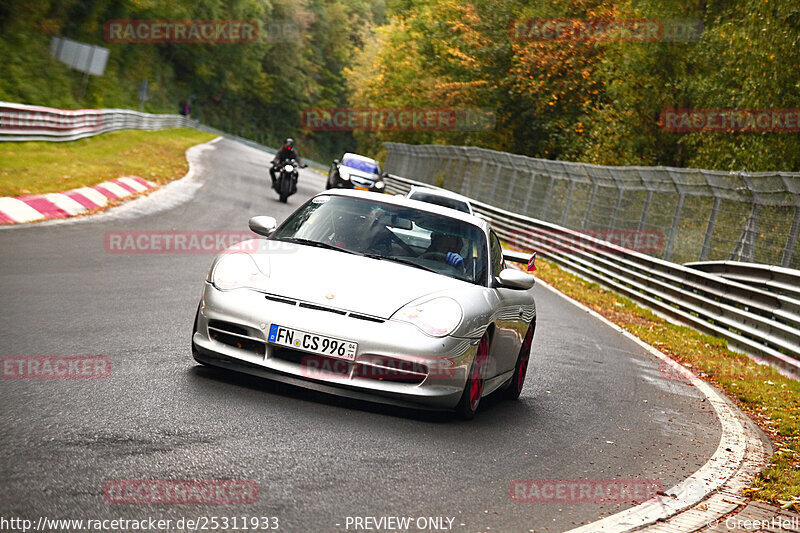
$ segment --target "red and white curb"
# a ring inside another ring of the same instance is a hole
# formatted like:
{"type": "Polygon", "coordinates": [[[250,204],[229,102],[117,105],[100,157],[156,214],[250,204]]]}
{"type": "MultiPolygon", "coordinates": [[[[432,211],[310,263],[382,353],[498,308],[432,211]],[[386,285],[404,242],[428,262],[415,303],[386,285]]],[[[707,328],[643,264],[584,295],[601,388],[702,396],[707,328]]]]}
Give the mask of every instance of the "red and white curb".
{"type": "Polygon", "coordinates": [[[111,180],[92,186],[79,188],[59,193],[0,198],[0,225],[32,222],[76,216],[100,209],[118,201],[133,197],[150,190],[157,188],[157,184],[136,176],[130,176],[111,180]]]}

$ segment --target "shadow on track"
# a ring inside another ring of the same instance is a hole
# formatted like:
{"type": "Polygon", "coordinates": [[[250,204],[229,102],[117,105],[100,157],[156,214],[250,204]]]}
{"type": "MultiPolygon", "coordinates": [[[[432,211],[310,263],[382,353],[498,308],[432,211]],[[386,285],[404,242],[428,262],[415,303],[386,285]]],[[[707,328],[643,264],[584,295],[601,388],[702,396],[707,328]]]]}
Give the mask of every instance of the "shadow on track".
{"type": "Polygon", "coordinates": [[[413,420],[435,424],[466,423],[472,426],[493,426],[519,423],[519,419],[531,419],[535,417],[535,413],[529,404],[523,401],[507,401],[494,394],[482,399],[477,415],[473,421],[461,421],[453,412],[415,409],[356,399],[308,389],[293,385],[221,368],[199,365],[195,365],[188,371],[191,377],[205,382],[210,381],[268,394],[280,395],[285,398],[322,404],[333,407],[413,420]]]}

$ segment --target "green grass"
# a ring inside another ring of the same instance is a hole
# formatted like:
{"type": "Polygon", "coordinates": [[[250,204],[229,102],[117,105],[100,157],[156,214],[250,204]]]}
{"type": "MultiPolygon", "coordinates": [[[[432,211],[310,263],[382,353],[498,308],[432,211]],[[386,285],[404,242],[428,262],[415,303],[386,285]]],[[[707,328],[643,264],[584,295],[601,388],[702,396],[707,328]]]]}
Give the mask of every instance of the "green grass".
{"type": "Polygon", "coordinates": [[[187,148],[213,139],[216,135],[189,129],[170,129],[157,131],[129,130],[107,133],[73,142],[10,142],[0,143],[0,196],[13,196],[57,192],[98,183],[123,176],[138,176],[160,184],[182,177],[189,169],[184,153],[187,148]]]}
{"type": "Polygon", "coordinates": [[[744,355],[728,350],[726,341],[686,327],[672,324],[629,299],[565,271],[553,263],[539,259],[537,263],[537,276],[563,293],[589,307],[687,367],[703,379],[713,384],[739,405],[769,436],[776,451],[770,460],[770,464],[745,490],[745,494],[754,499],[778,504],[789,510],[800,511],[800,382],[784,377],[771,367],[758,365],[744,355]]]}

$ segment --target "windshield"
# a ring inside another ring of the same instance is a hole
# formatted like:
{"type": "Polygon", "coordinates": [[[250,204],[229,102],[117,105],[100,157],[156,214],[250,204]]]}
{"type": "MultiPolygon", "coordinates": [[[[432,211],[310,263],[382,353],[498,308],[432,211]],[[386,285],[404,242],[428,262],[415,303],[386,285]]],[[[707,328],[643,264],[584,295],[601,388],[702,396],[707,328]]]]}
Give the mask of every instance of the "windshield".
{"type": "Polygon", "coordinates": [[[432,194],[420,191],[416,191],[409,197],[412,199],[429,203],[453,209],[467,213],[470,213],[469,206],[463,201],[457,199],[435,194],[432,194]]]}
{"type": "Polygon", "coordinates": [[[270,238],[276,240],[318,242],[325,246],[378,259],[400,262],[415,267],[484,286],[487,273],[487,255],[484,233],[479,227],[464,221],[407,207],[388,204],[367,199],[335,196],[320,196],[314,198],[288,218],[270,238]]]}
{"type": "Polygon", "coordinates": [[[375,174],[379,174],[380,169],[377,163],[373,161],[368,161],[350,156],[345,156],[343,159],[342,164],[347,167],[366,172],[375,174]]]}

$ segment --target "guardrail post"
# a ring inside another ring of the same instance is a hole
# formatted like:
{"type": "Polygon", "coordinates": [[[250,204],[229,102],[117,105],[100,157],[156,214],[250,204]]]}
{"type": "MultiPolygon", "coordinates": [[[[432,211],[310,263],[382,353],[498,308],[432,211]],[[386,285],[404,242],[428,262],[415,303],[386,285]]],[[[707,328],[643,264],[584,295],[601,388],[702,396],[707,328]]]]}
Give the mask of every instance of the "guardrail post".
{"type": "Polygon", "coordinates": [[[555,181],[556,178],[552,175],[546,176],[549,180],[546,188],[542,204],[542,207],[540,217],[543,220],[547,220],[546,216],[552,197],[552,192],[555,181]]]}
{"type": "Polygon", "coordinates": [[[514,191],[516,187],[516,182],[519,178],[519,172],[517,167],[512,160],[511,165],[512,163],[513,172],[512,176],[509,180],[508,191],[505,202],[504,207],[506,209],[510,209],[511,205],[511,201],[514,191]]]}
{"type": "Polygon", "coordinates": [[[535,181],[535,171],[529,168],[529,173],[525,174],[528,178],[529,182],[527,192],[524,200],[523,211],[524,215],[528,215],[529,202],[532,195],[533,188],[535,181]]]}
{"type": "Polygon", "coordinates": [[[593,206],[596,196],[597,191],[599,186],[597,182],[593,182],[593,186],[582,227],[582,229],[586,229],[589,224],[590,219],[593,206]]]}
{"type": "Polygon", "coordinates": [[[720,198],[715,195],[713,202],[711,211],[709,217],[699,260],[704,261],[707,259],[710,249],[713,232],[720,203],[720,198]]]}
{"type": "Polygon", "coordinates": [[[674,242],[677,231],[685,196],[682,191],[679,195],[672,223],[665,248],[663,259],[669,261],[671,260],[674,242]]]}
{"type": "Polygon", "coordinates": [[[786,245],[783,251],[781,261],[781,265],[788,268],[791,267],[791,262],[794,246],[796,246],[798,238],[798,233],[800,229],[800,205],[796,205],[794,209],[794,213],[792,225],[788,236],[786,245]]]}
{"type": "Polygon", "coordinates": [[[496,161],[493,163],[497,164],[497,169],[495,173],[494,180],[492,187],[492,191],[490,195],[491,199],[491,203],[498,206],[503,207],[497,200],[497,189],[498,183],[500,180],[503,167],[496,161]]]}
{"type": "Polygon", "coordinates": [[[568,213],[571,205],[571,201],[576,184],[576,180],[568,180],[570,181],[564,208],[562,212],[560,223],[561,226],[565,226],[567,221],[568,213]]]}

